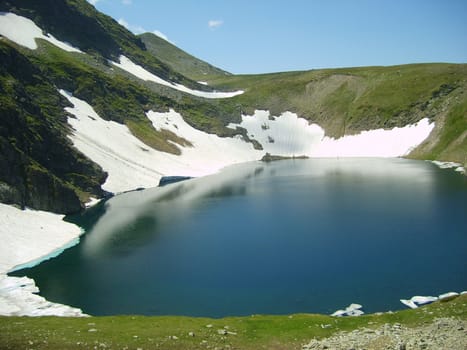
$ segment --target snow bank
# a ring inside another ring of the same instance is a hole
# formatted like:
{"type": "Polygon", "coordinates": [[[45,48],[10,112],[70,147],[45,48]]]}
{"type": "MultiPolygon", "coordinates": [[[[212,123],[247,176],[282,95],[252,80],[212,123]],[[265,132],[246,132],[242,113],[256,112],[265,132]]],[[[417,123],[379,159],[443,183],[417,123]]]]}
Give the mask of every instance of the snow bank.
{"type": "Polygon", "coordinates": [[[39,292],[33,280],[25,277],[21,278],[6,276],[7,272],[15,269],[34,265],[48,258],[58,255],[67,247],[79,243],[79,237],[82,232],[80,228],[62,220],[63,216],[42,211],[22,210],[0,203],[0,237],[1,241],[0,250],[0,315],[24,315],[33,316],[48,315],[71,316],[83,315],[81,310],[67,306],[49,302],[34,293],[39,292]]]}
{"type": "Polygon", "coordinates": [[[448,292],[442,294],[437,297],[429,296],[415,296],[410,299],[400,299],[401,303],[413,309],[417,308],[422,305],[428,304],[439,300],[441,301],[448,300],[454,298],[465,292],[458,293],[456,292],[448,292]]]}
{"type": "Polygon", "coordinates": [[[312,157],[398,157],[406,155],[428,137],[435,124],[430,124],[427,118],[421,120],[415,124],[389,130],[380,129],[367,131],[363,131],[356,135],[350,135],[335,139],[326,137],[323,129],[316,124],[310,124],[304,119],[298,117],[295,113],[286,112],[278,117],[270,116],[270,112],[257,110],[253,116],[243,115],[241,124],[229,124],[229,127],[234,128],[240,126],[247,129],[249,137],[261,143],[265,151],[275,155],[292,156],[304,155],[312,157]]]}
{"type": "Polygon", "coordinates": [[[454,168],[454,170],[463,174],[466,174],[466,170],[462,165],[462,164],[454,162],[453,162],[433,161],[432,162],[440,168],[443,169],[447,169],[454,168]]]}
{"type": "Polygon", "coordinates": [[[310,155],[314,157],[398,157],[407,155],[415,148],[425,140],[434,128],[434,123],[430,124],[428,118],[423,118],[418,123],[399,128],[397,127],[389,130],[379,129],[367,131],[363,131],[356,135],[350,135],[337,139],[325,137],[319,145],[310,155]]]}
{"type": "Polygon", "coordinates": [[[349,305],[345,310],[338,310],[332,314],[330,315],[333,316],[337,317],[348,316],[360,316],[364,314],[365,313],[361,310],[362,306],[363,305],[352,303],[354,304],[349,305]]]}
{"type": "Polygon", "coordinates": [[[245,91],[240,90],[231,92],[207,92],[203,91],[193,90],[184,86],[180,84],[169,82],[151,73],[142,67],[132,62],[130,59],[123,55],[121,55],[119,59],[119,63],[112,61],[109,62],[118,67],[143,80],[150,81],[175,89],[179,91],[187,93],[195,96],[214,99],[221,98],[230,98],[241,94],[245,91]]]}
{"type": "Polygon", "coordinates": [[[168,113],[147,112],[147,116],[151,121],[156,130],[166,129],[191,142],[194,147],[181,147],[182,153],[180,157],[174,156],[172,157],[182,162],[191,168],[197,169],[193,176],[200,175],[212,174],[229,165],[260,159],[263,153],[262,151],[255,150],[252,144],[244,141],[241,136],[229,138],[224,138],[198,130],[186,123],[180,114],[171,109],[168,113]]]}
{"type": "Polygon", "coordinates": [[[246,129],[250,138],[258,141],[263,146],[264,151],[274,155],[291,156],[310,155],[316,147],[318,147],[324,136],[324,130],[316,124],[310,124],[304,119],[291,112],[286,112],[277,117],[272,117],[268,111],[260,110],[256,110],[253,116],[245,115],[242,116],[242,122],[238,124],[229,123],[228,127],[235,129],[238,125],[246,129]]]}
{"type": "Polygon", "coordinates": [[[161,177],[169,175],[190,176],[196,177],[214,173],[228,165],[258,159],[261,153],[254,152],[252,145],[236,138],[223,138],[196,130],[187,124],[180,115],[172,110],[167,113],[148,112],[148,117],[157,129],[164,128],[175,132],[192,143],[193,147],[180,147],[182,154],[178,156],[154,150],[132,135],[127,126],[111,121],[102,120],[89,104],[60,89],[61,94],[67,98],[74,106],[65,109],[76,118],[69,118],[68,122],[73,128],[73,133],[70,137],[74,145],[82,152],[108,172],[109,176],[102,187],[106,190],[114,193],[118,193],[138,188],[156,187],[161,177]]]}
{"type": "Polygon", "coordinates": [[[64,50],[70,52],[78,52],[82,53],[83,52],[67,43],[58,40],[50,34],[44,35],[42,29],[37,26],[33,21],[27,18],[11,13],[0,12],[0,34],[19,45],[26,47],[33,50],[38,48],[35,39],[43,39],[64,50]]]}

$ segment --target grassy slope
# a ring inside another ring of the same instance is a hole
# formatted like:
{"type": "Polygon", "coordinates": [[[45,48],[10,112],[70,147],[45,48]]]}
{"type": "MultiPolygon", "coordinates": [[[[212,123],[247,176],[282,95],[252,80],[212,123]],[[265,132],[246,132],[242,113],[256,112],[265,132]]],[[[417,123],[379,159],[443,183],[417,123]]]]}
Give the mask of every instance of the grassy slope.
{"type": "Polygon", "coordinates": [[[391,313],[366,315],[358,317],[338,318],[323,315],[301,314],[286,316],[266,316],[258,315],[246,317],[233,317],[218,319],[178,317],[159,317],[125,316],[81,318],[67,318],[45,317],[38,318],[0,317],[0,349],[87,349],[91,348],[132,349],[152,349],[156,348],[175,349],[235,348],[240,349],[300,349],[302,344],[306,343],[313,338],[327,337],[339,331],[348,331],[362,327],[375,328],[386,323],[400,323],[409,327],[424,324],[438,317],[456,317],[467,320],[467,296],[462,296],[448,302],[440,302],[414,310],[407,310],[391,313]],[[237,334],[218,335],[220,328],[237,334]],[[194,332],[194,337],[188,334],[194,332]],[[179,339],[170,338],[174,336],[179,339]]]}
{"type": "Polygon", "coordinates": [[[204,81],[208,79],[229,75],[231,74],[213,66],[206,62],[198,59],[182,50],[165,40],[151,33],[145,33],[138,36],[146,46],[147,50],[160,60],[176,71],[191,79],[198,81],[204,81]]]}
{"type": "Polygon", "coordinates": [[[16,0],[12,2],[0,2],[0,11],[10,11],[31,19],[44,30],[51,33],[60,40],[68,42],[104,62],[108,59],[117,61],[122,54],[164,79],[174,81],[190,87],[200,87],[200,85],[173,70],[148,52],[141,40],[124,27],[120,25],[111,17],[99,12],[85,0],[16,0]]]}
{"type": "Polygon", "coordinates": [[[255,109],[269,109],[275,115],[287,110],[295,112],[301,116],[324,127],[328,136],[336,137],[371,129],[401,127],[427,117],[443,127],[412,157],[423,159],[433,159],[457,161],[465,164],[467,151],[466,143],[467,117],[466,109],[467,71],[467,64],[417,64],[388,67],[370,67],[318,70],[258,75],[224,77],[211,80],[211,84],[230,89],[241,88],[246,89],[246,93],[238,97],[237,102],[245,113],[251,113],[255,109]]]}

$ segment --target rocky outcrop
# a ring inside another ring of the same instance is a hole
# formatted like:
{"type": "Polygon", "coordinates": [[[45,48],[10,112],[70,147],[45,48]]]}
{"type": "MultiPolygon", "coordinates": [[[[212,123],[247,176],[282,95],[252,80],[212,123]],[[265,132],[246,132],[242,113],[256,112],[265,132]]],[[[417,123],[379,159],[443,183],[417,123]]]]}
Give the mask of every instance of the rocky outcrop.
{"type": "Polygon", "coordinates": [[[104,194],[100,186],[105,181],[106,175],[99,166],[93,163],[74,148],[67,137],[68,129],[64,108],[67,104],[48,80],[27,58],[8,45],[0,43],[0,202],[65,214],[76,212],[82,208],[82,202],[90,195],[100,197],[104,194]]]}
{"type": "Polygon", "coordinates": [[[429,324],[411,328],[405,327],[398,323],[390,324],[385,324],[377,329],[369,328],[364,328],[355,330],[351,332],[345,332],[339,333],[329,338],[319,340],[313,339],[307,344],[303,345],[302,350],[319,350],[323,349],[344,350],[356,349],[377,350],[384,350],[389,349],[400,350],[463,349],[467,349],[467,321],[454,318],[438,318],[429,324]]]}

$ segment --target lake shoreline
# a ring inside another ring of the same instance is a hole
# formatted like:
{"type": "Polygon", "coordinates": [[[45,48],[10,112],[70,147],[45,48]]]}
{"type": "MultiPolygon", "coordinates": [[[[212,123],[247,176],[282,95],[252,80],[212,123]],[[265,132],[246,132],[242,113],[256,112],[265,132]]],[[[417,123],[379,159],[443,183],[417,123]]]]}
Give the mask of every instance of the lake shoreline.
{"type": "Polygon", "coordinates": [[[84,233],[82,229],[75,225],[63,221],[64,216],[47,212],[31,210],[30,209],[22,210],[12,206],[0,204],[0,216],[2,223],[0,230],[0,234],[2,238],[2,244],[0,258],[0,315],[13,316],[44,316],[48,315],[67,316],[84,316],[81,310],[65,305],[50,302],[37,294],[39,291],[34,280],[26,277],[14,277],[6,275],[21,268],[34,266],[44,261],[59,255],[66,249],[79,243],[79,237],[84,233]]]}
{"type": "MultiPolygon", "coordinates": [[[[48,241],[42,234],[40,239],[36,239],[30,225],[27,231],[21,232],[12,224],[2,227],[2,237],[9,239],[13,236],[23,237],[22,239],[12,243],[11,251],[20,251],[19,247],[27,241],[29,246],[34,248],[16,255],[15,259],[10,258],[7,254],[3,254],[0,263],[0,315],[18,315],[39,316],[46,315],[69,316],[86,316],[81,310],[64,305],[49,302],[37,294],[38,290],[33,280],[26,277],[22,278],[7,276],[7,273],[23,268],[38,264],[59,254],[64,250],[78,243],[83,231],[78,226],[63,221],[63,216],[59,215],[28,210],[24,211],[1,204],[0,214],[7,210],[7,216],[18,218],[22,221],[32,223],[32,228],[39,227],[45,232],[49,231],[48,241]],[[58,227],[62,231],[68,231],[66,238],[59,234],[53,230],[58,227]],[[33,300],[32,305],[25,305],[30,302],[31,296],[33,300]],[[43,221],[37,218],[44,216],[43,221]]],[[[457,163],[453,168],[459,172],[457,163]]],[[[439,164],[433,163],[443,168],[439,164]]]]}

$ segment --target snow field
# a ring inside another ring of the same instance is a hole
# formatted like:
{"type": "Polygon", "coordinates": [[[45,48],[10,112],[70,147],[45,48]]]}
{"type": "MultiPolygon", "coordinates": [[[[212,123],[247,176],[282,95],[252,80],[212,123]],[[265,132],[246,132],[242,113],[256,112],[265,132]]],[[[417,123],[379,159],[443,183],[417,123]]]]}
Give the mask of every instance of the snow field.
{"type": "Polygon", "coordinates": [[[38,289],[35,285],[34,280],[24,277],[20,278],[6,276],[7,272],[20,268],[33,265],[48,258],[55,256],[62,252],[64,248],[79,243],[79,237],[82,233],[81,229],[73,224],[67,223],[62,220],[63,216],[47,212],[30,210],[21,210],[11,206],[0,203],[0,235],[2,242],[0,246],[0,315],[20,315],[37,316],[48,315],[71,316],[83,316],[81,310],[64,305],[52,303],[37,295],[38,289]]]}
{"type": "Polygon", "coordinates": [[[179,91],[187,93],[195,96],[214,99],[221,98],[228,98],[236,96],[241,94],[245,91],[240,90],[231,92],[208,92],[196,90],[193,90],[180,84],[169,82],[151,73],[142,67],[134,63],[130,59],[123,55],[119,57],[119,62],[109,61],[114,65],[143,80],[150,81],[175,89],[179,91]]]}
{"type": "Polygon", "coordinates": [[[291,156],[328,157],[400,157],[406,155],[428,137],[434,127],[434,123],[430,124],[427,118],[421,120],[415,124],[389,130],[381,129],[365,131],[355,135],[347,135],[337,139],[326,137],[324,129],[316,124],[310,124],[304,119],[291,112],[286,112],[277,117],[271,116],[268,111],[257,110],[253,116],[243,115],[241,124],[228,124],[232,128],[239,126],[247,129],[249,137],[256,140],[262,144],[264,151],[274,155],[291,156]]]}
{"type": "Polygon", "coordinates": [[[223,138],[196,130],[187,124],[180,115],[172,110],[167,113],[161,113],[149,112],[147,115],[157,130],[164,128],[175,132],[191,142],[195,147],[179,147],[183,153],[179,156],[157,151],[148,146],[131,134],[127,126],[101,119],[90,105],[63,90],[59,91],[74,105],[65,109],[75,117],[67,120],[74,130],[70,137],[75,147],[103,168],[109,175],[107,180],[102,187],[107,191],[118,193],[139,188],[145,188],[157,186],[161,177],[167,175],[194,176],[201,176],[213,173],[228,165],[258,159],[261,155],[254,151],[252,145],[235,138],[223,138]]]}
{"type": "Polygon", "coordinates": [[[19,45],[26,47],[32,50],[38,49],[35,39],[43,39],[64,50],[70,52],[77,52],[81,53],[83,52],[67,43],[58,40],[50,34],[44,35],[42,29],[37,26],[33,21],[27,18],[11,13],[0,12],[0,34],[19,45]]]}

